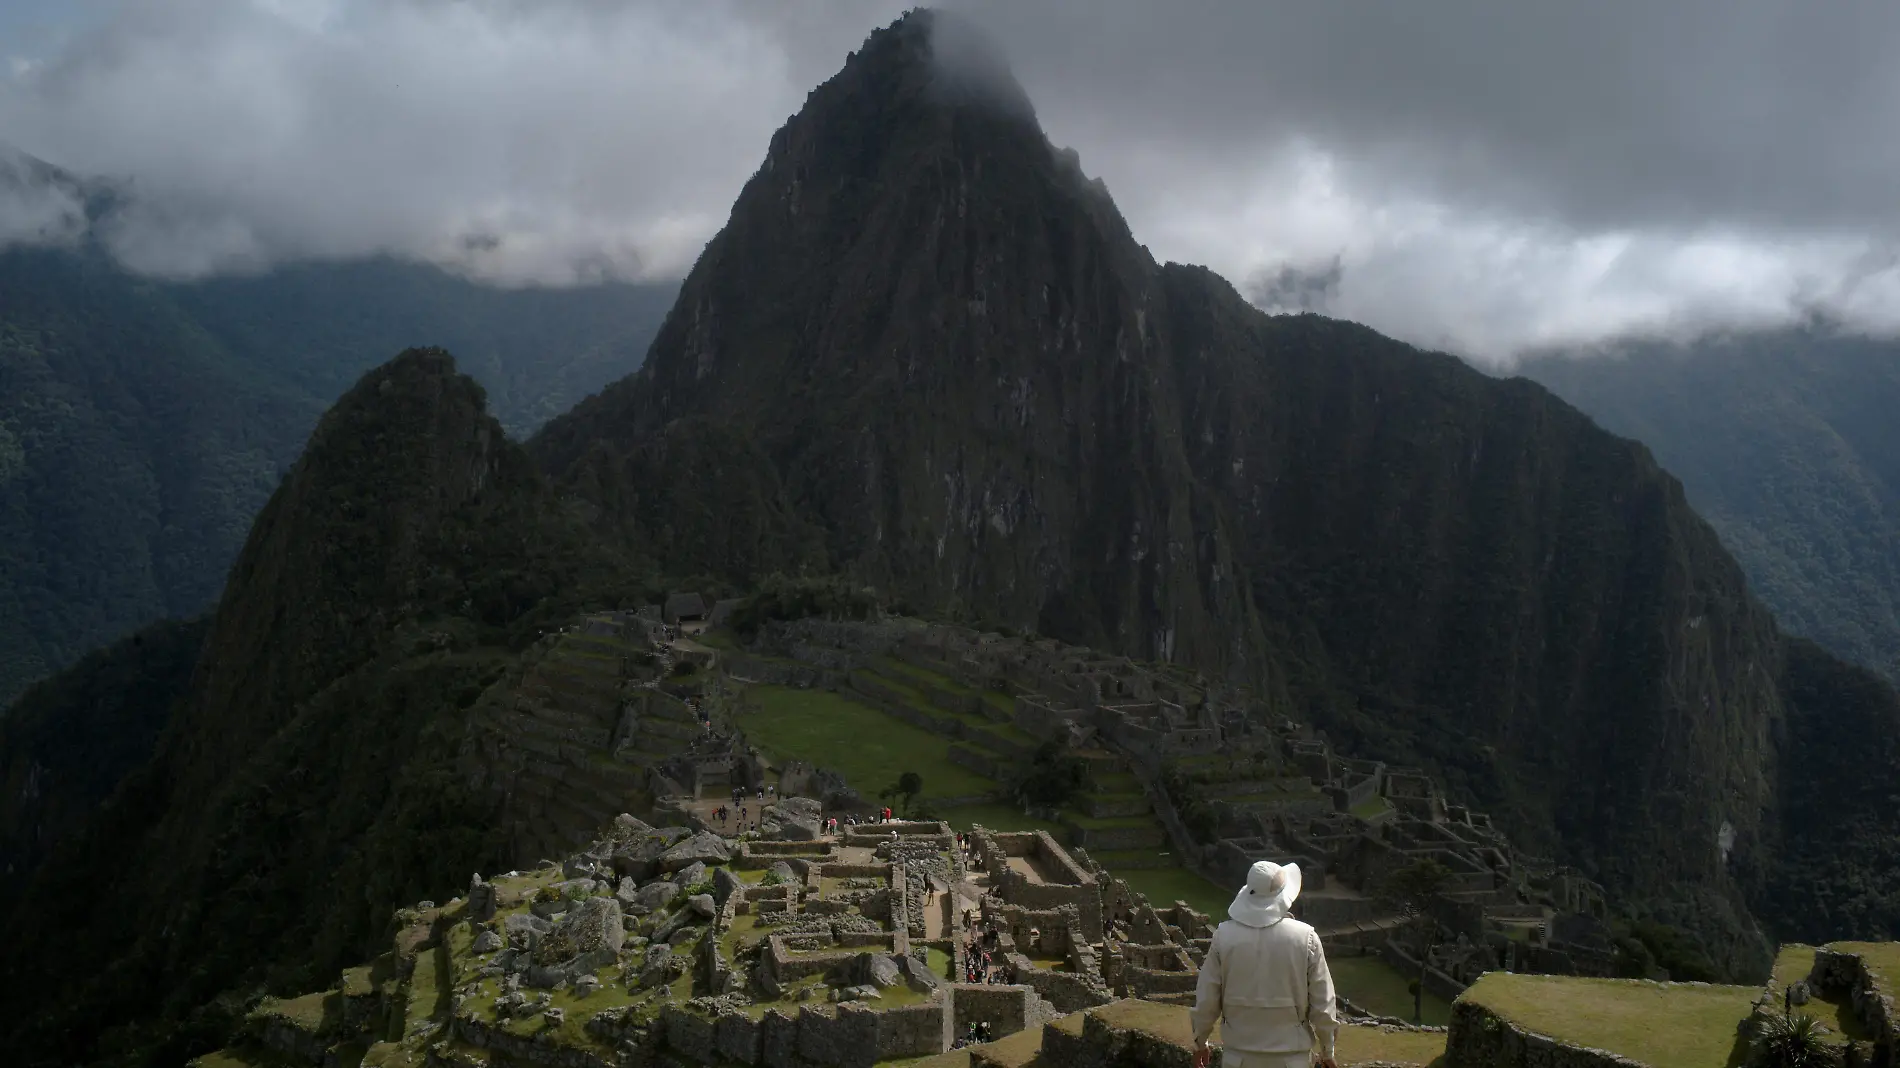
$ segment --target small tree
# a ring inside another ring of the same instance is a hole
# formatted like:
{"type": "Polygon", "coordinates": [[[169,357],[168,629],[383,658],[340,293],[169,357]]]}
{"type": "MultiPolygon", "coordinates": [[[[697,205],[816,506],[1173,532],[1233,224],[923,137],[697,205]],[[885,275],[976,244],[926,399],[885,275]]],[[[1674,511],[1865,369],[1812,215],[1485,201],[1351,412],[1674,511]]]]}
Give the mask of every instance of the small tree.
{"type": "Polygon", "coordinates": [[[1414,933],[1418,944],[1419,974],[1409,986],[1414,997],[1414,1023],[1422,1023],[1422,998],[1429,955],[1437,941],[1438,925],[1430,910],[1431,901],[1444,891],[1452,872],[1436,861],[1427,857],[1392,871],[1381,881],[1377,898],[1400,914],[1414,933]]]}
{"type": "Polygon", "coordinates": [[[912,800],[923,791],[923,783],[920,775],[912,770],[901,773],[897,780],[879,791],[879,799],[889,801],[901,798],[898,805],[899,810],[908,817],[912,800]]]}
{"type": "Polygon", "coordinates": [[[1048,741],[1038,747],[1028,768],[1023,771],[1017,780],[1015,791],[1018,801],[1036,808],[1055,808],[1065,803],[1084,787],[1088,775],[1086,763],[1054,741],[1048,741]]]}

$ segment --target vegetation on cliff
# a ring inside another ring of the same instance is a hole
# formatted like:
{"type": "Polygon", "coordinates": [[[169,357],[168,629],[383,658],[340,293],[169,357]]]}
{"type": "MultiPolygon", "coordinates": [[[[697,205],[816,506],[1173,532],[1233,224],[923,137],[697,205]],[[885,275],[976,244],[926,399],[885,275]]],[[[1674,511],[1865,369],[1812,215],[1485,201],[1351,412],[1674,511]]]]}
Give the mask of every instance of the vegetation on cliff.
{"type": "Polygon", "coordinates": [[[1900,419],[1900,351],[1892,343],[1816,329],[1709,338],[1683,346],[1644,345],[1625,352],[1532,361],[1521,369],[1614,431],[1643,441],[1684,484],[1693,505],[1713,524],[1747,571],[1752,585],[1786,628],[1900,683],[1900,419]]]}
{"type": "Polygon", "coordinates": [[[672,286],[611,284],[565,289],[498,290],[423,265],[379,260],[293,266],[250,277],[166,284],[129,276],[97,248],[73,247],[0,250],[0,707],[32,682],[155,619],[196,616],[214,604],[251,524],[323,411],[361,374],[412,344],[450,346],[491,393],[503,426],[518,436],[637,366],[673,294],[672,286]]]}
{"type": "MultiPolygon", "coordinates": [[[[1046,634],[1151,660],[1186,662],[1252,685],[1361,752],[1430,769],[1525,845],[1583,868],[1647,921],[1691,929],[1724,974],[1765,970],[1768,943],[1752,917],[1782,865],[1781,776],[1803,762],[1780,753],[1782,641],[1734,562],[1653,457],[1526,380],[1501,381],[1346,322],[1264,315],[1208,270],[1153,261],[1073,155],[1050,146],[1014,86],[943,81],[930,61],[929,14],[881,31],[786,124],[687,281],[642,370],[547,425],[529,448],[608,540],[665,554],[670,546],[626,531],[651,527],[638,459],[685,425],[754,442],[744,483],[768,487],[783,531],[747,541],[786,558],[815,530],[831,568],[926,612],[1046,634]]],[[[709,553],[699,544],[693,565],[741,582],[757,576],[751,550],[709,553]]]]}
{"type": "Polygon", "coordinates": [[[1900,905],[1878,882],[1889,871],[1894,691],[1815,648],[1782,640],[1733,561],[1644,447],[1608,434],[1534,383],[1496,380],[1348,323],[1260,314],[1210,271],[1153,261],[1072,157],[1049,146],[1014,88],[942,83],[930,61],[928,13],[881,31],[786,126],[683,288],[644,366],[517,447],[442,351],[413,350],[367,375],[331,410],[254,524],[213,618],[191,684],[148,761],[48,863],[10,916],[0,1044],[30,1063],[169,1063],[217,1044],[256,994],[304,990],[374,944],[397,904],[453,891],[474,870],[503,866],[496,805],[467,732],[476,707],[515,709],[530,646],[580,607],[650,604],[652,572],[750,587],[772,574],[836,576],[835,587],[786,585],[760,612],[794,613],[869,585],[933,616],[983,620],[1250,683],[1277,709],[1325,727],[1355,752],[1428,768],[1457,796],[1493,813],[1514,842],[1583,868],[1640,922],[1687,929],[1721,974],[1765,973],[1768,947],[1754,915],[1788,929],[1878,936],[1900,924],[1900,905]]]}
{"type": "Polygon", "coordinates": [[[15,1017],[4,1041],[34,1062],[171,1062],[216,1045],[247,1001],[260,992],[298,990],[364,952],[394,908],[499,860],[493,802],[455,769],[468,710],[552,619],[565,618],[584,597],[615,598],[623,570],[593,552],[501,426],[483,411],[483,391],[438,350],[413,350],[366,376],[327,416],[257,522],[211,625],[188,695],[172,716],[151,761],[127,779],[81,835],[63,845],[27,888],[6,929],[19,959],[44,965],[7,971],[6,994],[44,1009],[15,1017]]]}
{"type": "Polygon", "coordinates": [[[122,779],[147,761],[176,701],[186,693],[209,622],[201,619],[188,622],[160,622],[87,656],[71,668],[28,689],[0,720],[0,870],[0,909],[15,896],[54,843],[79,829],[122,779]]]}

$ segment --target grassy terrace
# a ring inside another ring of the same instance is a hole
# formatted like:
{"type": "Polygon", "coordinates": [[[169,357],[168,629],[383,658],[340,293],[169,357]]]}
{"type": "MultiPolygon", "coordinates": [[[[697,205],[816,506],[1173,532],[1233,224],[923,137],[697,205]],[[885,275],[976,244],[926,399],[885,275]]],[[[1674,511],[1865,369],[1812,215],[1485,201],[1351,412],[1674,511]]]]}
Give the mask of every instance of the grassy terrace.
{"type": "Polygon", "coordinates": [[[1065,841],[1066,831],[1057,823],[1024,815],[1018,808],[1003,803],[986,803],[958,806],[942,809],[939,814],[957,830],[966,831],[979,824],[991,831],[1010,832],[1047,831],[1060,842],[1065,841]]]}
{"type": "Polygon", "coordinates": [[[1080,828],[1099,830],[1154,827],[1159,826],[1158,820],[1151,815],[1092,817],[1077,811],[1065,811],[1062,820],[1080,828]]]}
{"type": "Polygon", "coordinates": [[[886,657],[883,663],[917,681],[931,684],[957,696],[975,696],[1006,717],[1014,715],[1014,699],[1006,694],[993,690],[970,687],[933,670],[912,664],[895,657],[886,657]]]}
{"type": "MultiPolygon", "coordinates": [[[[1414,1004],[1407,978],[1377,956],[1329,955],[1328,962],[1337,993],[1361,1008],[1376,1014],[1412,1021],[1414,1004]]],[[[1422,1024],[1448,1026],[1451,1012],[1450,1002],[1427,991],[1422,1004],[1422,1024]]]]}
{"type": "Polygon", "coordinates": [[[1386,1031],[1371,1027],[1345,1026],[1340,1029],[1337,1038],[1337,1060],[1343,1066],[1377,1063],[1381,1064],[1430,1065],[1438,1062],[1444,1053],[1445,1038],[1442,1034],[1398,1031],[1386,1031]]]}
{"type": "Polygon", "coordinates": [[[973,730],[992,735],[999,739],[1027,746],[1036,744],[1033,737],[1012,723],[998,722],[976,713],[944,707],[931,701],[918,686],[928,684],[950,691],[954,685],[946,679],[895,661],[886,661],[891,667],[905,669],[900,678],[869,671],[861,673],[875,684],[898,694],[912,707],[929,715],[956,720],[973,730]]]}
{"type": "MultiPolygon", "coordinates": [[[[1844,998],[1833,1001],[1823,1000],[1817,992],[1805,1005],[1793,1007],[1795,1013],[1816,1018],[1829,1029],[1829,1040],[1843,1039],[1868,1042],[1875,1037],[1865,1031],[1852,1009],[1851,1003],[1844,998]]],[[[1780,947],[1771,979],[1771,989],[1778,997],[1790,985],[1807,977],[1813,965],[1816,950],[1810,946],[1794,944],[1780,947]]]]}
{"type": "Polygon", "coordinates": [[[756,684],[745,691],[746,708],[737,719],[748,739],[774,760],[797,758],[837,771],[866,798],[873,798],[906,770],[915,771],[923,778],[924,797],[986,794],[996,790],[996,783],[948,760],[950,739],[910,725],[874,708],[829,691],[756,684]]]}
{"type": "Polygon", "coordinates": [[[1382,796],[1376,796],[1351,808],[1351,814],[1356,817],[1369,820],[1382,816],[1392,808],[1391,803],[1382,796]]]}
{"type": "Polygon", "coordinates": [[[1180,866],[1154,869],[1130,869],[1123,871],[1111,870],[1112,874],[1146,897],[1156,908],[1167,908],[1177,900],[1183,900],[1196,910],[1207,914],[1215,924],[1226,918],[1226,911],[1234,896],[1233,891],[1222,888],[1180,866]]]}
{"type": "Polygon", "coordinates": [[[1648,1064],[1678,1068],[1735,1068],[1743,1053],[1736,1035],[1737,1024],[1749,1013],[1758,989],[1751,987],[1643,983],[1637,981],[1525,975],[1489,971],[1459,998],[1478,1005],[1523,1029],[1569,1043],[1605,1050],[1648,1064]]]}

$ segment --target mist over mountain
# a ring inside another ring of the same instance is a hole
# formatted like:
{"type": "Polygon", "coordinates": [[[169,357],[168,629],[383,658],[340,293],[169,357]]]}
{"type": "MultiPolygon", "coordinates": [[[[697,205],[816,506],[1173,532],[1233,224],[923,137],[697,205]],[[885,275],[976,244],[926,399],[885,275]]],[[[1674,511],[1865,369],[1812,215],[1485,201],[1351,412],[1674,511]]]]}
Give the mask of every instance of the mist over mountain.
{"type": "MultiPolygon", "coordinates": [[[[534,755],[497,745],[482,725],[521,706],[546,632],[591,607],[640,607],[672,588],[748,589],[777,572],[865,585],[907,611],[1038,634],[1207,672],[1370,757],[1428,769],[1459,801],[1488,812],[1516,843],[1600,880],[1622,914],[1671,928],[1725,977],[1759,982],[1774,938],[1884,937],[1899,928],[1900,810],[1887,794],[1900,768],[1900,697],[1880,678],[1780,631],[1733,558],[1655,457],[1527,379],[1500,379],[1340,319],[1263,313],[1210,269],[1157,260],[1136,238],[1104,184],[1045,136],[1029,98],[975,27],[923,10],[874,33],[778,132],[672,303],[642,365],[516,442],[488,405],[538,371],[484,389],[441,348],[413,348],[363,374],[321,418],[245,536],[189,676],[144,762],[54,848],[6,916],[0,1043],[29,1064],[172,1064],[221,1044],[260,996],[315,990],[387,941],[396,907],[462,892],[470,873],[536,863],[508,828],[535,811],[517,773],[534,755]]],[[[94,263],[101,302],[154,292],[148,315],[185,339],[262,337],[260,322],[325,351],[352,351],[359,334],[286,297],[275,319],[236,281],[184,291],[145,287],[94,263]]],[[[334,364],[300,349],[240,399],[263,427],[318,391],[334,364]]],[[[176,678],[176,661],[119,649],[35,692],[50,709],[116,668],[176,678]]],[[[63,307],[51,293],[20,308],[33,338],[83,336],[37,309],[63,307]]],[[[221,341],[186,350],[245,383],[254,366],[221,341]]],[[[1289,277],[1290,297],[1324,292],[1327,281],[1289,277]]],[[[339,283],[336,315],[368,294],[339,283]]]]}
{"type": "Polygon", "coordinates": [[[66,204],[72,213],[43,240],[0,248],[0,607],[0,701],[9,700],[28,683],[155,619],[194,616],[214,603],[247,530],[325,407],[366,370],[408,345],[453,344],[471,373],[486,386],[504,427],[518,436],[638,365],[674,288],[613,283],[565,288],[500,289],[471,283],[431,266],[387,260],[290,265],[259,275],[167,284],[130,275],[86,234],[111,216],[116,192],[15,153],[0,176],[0,194],[66,204]]]}
{"type": "Polygon", "coordinates": [[[608,539],[665,557],[665,513],[640,515],[650,457],[720,434],[750,439],[720,479],[755,486],[771,506],[743,514],[745,549],[709,565],[739,582],[757,576],[760,544],[786,557],[815,529],[829,565],[914,604],[1148,658],[1186,662],[1279,693],[1292,709],[1385,760],[1431,766],[1530,847],[1551,852],[1708,941],[1725,967],[1747,971],[1762,951],[1747,905],[1781,892],[1780,769],[1794,763],[1766,740],[1797,715],[1780,690],[1781,640],[1733,561],[1645,448],[1605,433],[1547,392],[1317,316],[1267,317],[1207,270],[1154,262],[1130,234],[1105,189],[1046,141],[1027,110],[973,105],[934,82],[919,20],[882,32],[786,126],[686,284],[643,369],[543,428],[529,448],[608,539]],[[1732,850],[1714,848],[1724,823],[1735,832],[1732,850]]]}
{"type": "Polygon", "coordinates": [[[1630,344],[1606,354],[1538,359],[1519,368],[1613,430],[1644,442],[1684,484],[1692,504],[1715,526],[1783,627],[1900,682],[1900,418],[1900,346],[1817,327],[1811,330],[1710,337],[1682,345],[1630,344]]]}

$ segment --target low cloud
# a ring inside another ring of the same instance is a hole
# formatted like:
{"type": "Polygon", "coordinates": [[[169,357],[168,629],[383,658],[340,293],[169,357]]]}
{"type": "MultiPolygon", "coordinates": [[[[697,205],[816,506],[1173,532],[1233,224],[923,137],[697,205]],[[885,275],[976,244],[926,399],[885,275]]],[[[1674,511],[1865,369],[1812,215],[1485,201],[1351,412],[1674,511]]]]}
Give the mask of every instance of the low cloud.
{"type": "Polygon", "coordinates": [[[71,244],[84,234],[86,224],[83,197],[78,188],[57,180],[29,157],[0,145],[0,249],[15,245],[43,246],[71,244]]]}
{"type": "MultiPolygon", "coordinates": [[[[1693,0],[1651,5],[1543,5],[1447,0],[1428,5],[1102,0],[953,0],[1004,48],[1054,141],[1077,148],[1087,172],[1104,179],[1140,238],[1160,257],[1209,264],[1269,307],[1318,309],[1495,365],[1532,349],[1590,346],[1621,337],[1777,326],[1819,315],[1867,332],[1899,333],[1900,149],[1888,134],[1899,84],[1900,7],[1760,0],[1693,0]]],[[[385,253],[423,258],[506,283],[676,277],[690,267],[781,123],[866,35],[904,6],[879,0],[793,5],[755,0],[126,0],[0,57],[0,137],[76,172],[126,181],[133,198],[100,236],[135,270],[177,276],[255,269],[286,259],[385,253]]],[[[72,197],[0,191],[0,241],[71,239],[72,197]]],[[[19,0],[57,22],[64,0],[19,0]]]]}

